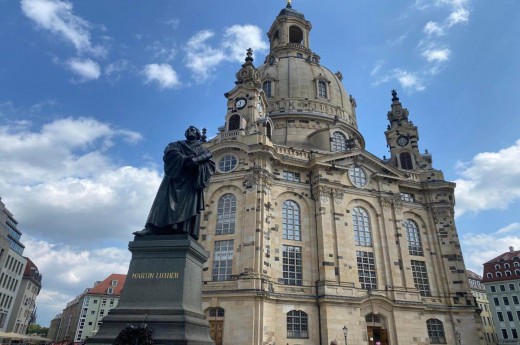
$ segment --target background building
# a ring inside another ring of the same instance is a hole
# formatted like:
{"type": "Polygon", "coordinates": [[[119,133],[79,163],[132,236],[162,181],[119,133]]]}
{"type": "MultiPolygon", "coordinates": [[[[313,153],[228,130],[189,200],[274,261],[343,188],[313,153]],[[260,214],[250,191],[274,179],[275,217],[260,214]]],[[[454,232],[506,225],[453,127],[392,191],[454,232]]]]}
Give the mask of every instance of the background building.
{"type": "Polygon", "coordinates": [[[8,321],[11,317],[20,285],[27,261],[23,256],[24,245],[20,241],[22,233],[17,227],[18,223],[11,212],[8,210],[0,199],[0,222],[1,226],[0,243],[0,331],[12,331],[12,329],[7,329],[8,321]]]}
{"type": "Polygon", "coordinates": [[[49,328],[49,333],[48,337],[56,342],[67,341],[79,344],[87,338],[92,336],[96,333],[103,318],[113,308],[118,304],[121,293],[125,283],[126,275],[122,274],[112,274],[102,281],[97,281],[92,288],[87,289],[73,300],[69,302],[63,312],[53,319],[49,328]]]}
{"type": "Polygon", "coordinates": [[[485,263],[482,283],[485,287],[488,298],[490,302],[490,308],[497,335],[499,344],[520,344],[519,336],[520,326],[520,251],[516,251],[511,246],[508,251],[485,263]]]}
{"type": "MultiPolygon", "coordinates": [[[[356,100],[344,89],[341,72],[334,73],[321,64],[321,57],[310,49],[311,23],[289,4],[275,19],[268,32],[270,51],[262,65],[255,69],[251,50],[236,77],[235,87],[225,94],[227,102],[225,121],[217,136],[206,144],[213,153],[217,166],[217,172],[206,192],[206,208],[201,225],[201,243],[212,253],[204,272],[203,304],[217,344],[328,344],[335,339],[343,343],[345,325],[349,344],[373,344],[379,339],[383,344],[408,345],[442,343],[455,344],[459,336],[463,344],[476,344],[480,341],[476,325],[480,322],[469,286],[454,220],[454,184],[444,180],[442,172],[432,168],[432,154],[419,152],[419,133],[396,94],[392,93],[385,134],[391,155],[382,159],[366,151],[364,139],[357,126],[356,100]]],[[[385,127],[382,117],[379,126],[385,127]]]]}
{"type": "Polygon", "coordinates": [[[24,272],[20,286],[18,290],[17,296],[13,306],[13,312],[10,317],[7,327],[7,330],[17,333],[25,334],[29,324],[36,322],[36,299],[40,291],[41,287],[42,276],[39,272],[37,267],[30,259],[25,257],[27,263],[24,272]]]}
{"type": "Polygon", "coordinates": [[[482,328],[480,329],[481,339],[481,344],[498,344],[498,338],[495,331],[493,320],[490,310],[489,302],[484,285],[482,285],[482,277],[479,275],[467,269],[467,275],[471,290],[480,311],[480,316],[482,323],[482,328]]]}

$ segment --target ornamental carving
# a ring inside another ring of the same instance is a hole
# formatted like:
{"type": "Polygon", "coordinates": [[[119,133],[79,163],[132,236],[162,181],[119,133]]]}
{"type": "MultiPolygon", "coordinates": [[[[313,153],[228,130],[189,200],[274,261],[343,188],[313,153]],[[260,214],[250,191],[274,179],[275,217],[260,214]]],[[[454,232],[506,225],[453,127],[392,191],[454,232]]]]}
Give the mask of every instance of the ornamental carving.
{"type": "Polygon", "coordinates": [[[401,214],[403,209],[403,203],[401,199],[399,194],[397,194],[391,197],[382,197],[381,200],[381,205],[385,213],[389,213],[391,210],[393,204],[394,209],[397,214],[401,214]]]}
{"type": "Polygon", "coordinates": [[[439,223],[440,222],[446,222],[451,215],[450,209],[448,208],[434,208],[433,210],[433,214],[435,222],[439,223]]]}
{"type": "Polygon", "coordinates": [[[340,205],[342,203],[344,194],[343,190],[339,189],[332,189],[332,194],[334,201],[337,205],[340,205]]]}
{"type": "Polygon", "coordinates": [[[331,189],[329,188],[324,187],[320,186],[315,186],[312,191],[313,192],[314,200],[318,201],[320,200],[323,202],[327,202],[331,193],[331,189]]]}
{"type": "Polygon", "coordinates": [[[392,201],[390,198],[381,198],[381,203],[383,210],[385,213],[389,213],[391,209],[392,201]]]}

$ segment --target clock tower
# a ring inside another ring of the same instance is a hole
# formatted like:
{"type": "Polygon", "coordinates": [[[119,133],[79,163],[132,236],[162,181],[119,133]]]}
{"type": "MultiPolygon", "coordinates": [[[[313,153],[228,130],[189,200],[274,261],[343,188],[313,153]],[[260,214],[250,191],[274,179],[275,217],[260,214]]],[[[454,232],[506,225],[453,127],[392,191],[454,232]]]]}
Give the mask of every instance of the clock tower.
{"type": "Polygon", "coordinates": [[[228,99],[227,104],[226,125],[218,129],[223,132],[232,132],[241,135],[255,135],[259,134],[268,138],[271,136],[271,124],[269,119],[265,115],[265,110],[267,106],[267,101],[262,86],[257,69],[253,65],[252,49],[248,48],[245,61],[242,67],[236,74],[235,87],[224,95],[228,99]]]}

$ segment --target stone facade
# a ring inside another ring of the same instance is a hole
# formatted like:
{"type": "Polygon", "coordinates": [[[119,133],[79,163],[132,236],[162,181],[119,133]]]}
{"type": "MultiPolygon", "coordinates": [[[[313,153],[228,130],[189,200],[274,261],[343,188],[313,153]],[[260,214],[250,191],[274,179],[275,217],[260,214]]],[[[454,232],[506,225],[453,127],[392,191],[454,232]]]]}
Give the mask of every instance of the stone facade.
{"type": "Polygon", "coordinates": [[[485,345],[494,345],[498,344],[498,338],[494,326],[489,302],[484,285],[482,285],[482,277],[474,272],[467,270],[467,275],[472,293],[474,297],[480,312],[480,316],[482,324],[482,329],[479,329],[481,339],[480,344],[485,345]]]}
{"type": "Polygon", "coordinates": [[[263,65],[255,68],[250,50],[237,76],[236,86],[227,93],[227,113],[219,134],[205,145],[213,152],[218,170],[206,192],[206,209],[203,216],[200,241],[211,254],[204,270],[203,304],[217,345],[317,344],[344,343],[343,327],[347,327],[348,344],[374,344],[378,339],[384,344],[403,345],[439,343],[456,344],[458,334],[462,344],[477,344],[480,340],[476,330],[479,319],[469,286],[454,220],[454,184],[444,180],[442,172],[433,168],[431,154],[418,152],[418,128],[408,119],[409,113],[394,92],[387,118],[389,123],[385,133],[391,154],[390,158],[381,159],[366,151],[364,138],[357,128],[356,101],[343,87],[341,73],[333,73],[320,64],[320,57],[309,49],[310,22],[288,5],[276,18],[268,33],[272,48],[263,65]]]}

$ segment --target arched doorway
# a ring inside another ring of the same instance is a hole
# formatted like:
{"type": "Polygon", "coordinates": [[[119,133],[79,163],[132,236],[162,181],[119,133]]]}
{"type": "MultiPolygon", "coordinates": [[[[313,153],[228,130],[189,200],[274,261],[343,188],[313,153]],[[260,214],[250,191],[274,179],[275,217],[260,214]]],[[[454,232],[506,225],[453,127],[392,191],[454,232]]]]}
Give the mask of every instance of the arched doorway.
{"type": "Polygon", "coordinates": [[[386,319],[382,316],[378,314],[370,313],[365,316],[367,328],[368,344],[371,345],[389,345],[388,334],[386,322],[386,319]]]}
{"type": "Polygon", "coordinates": [[[225,312],[223,308],[218,307],[216,308],[208,308],[205,313],[210,325],[210,336],[214,341],[216,345],[223,345],[223,332],[224,318],[225,312]]]}

